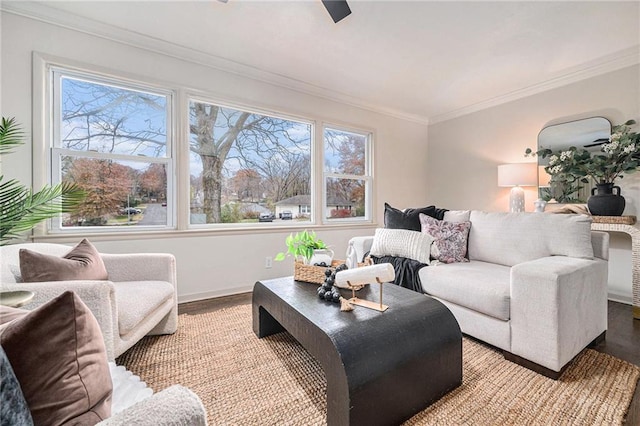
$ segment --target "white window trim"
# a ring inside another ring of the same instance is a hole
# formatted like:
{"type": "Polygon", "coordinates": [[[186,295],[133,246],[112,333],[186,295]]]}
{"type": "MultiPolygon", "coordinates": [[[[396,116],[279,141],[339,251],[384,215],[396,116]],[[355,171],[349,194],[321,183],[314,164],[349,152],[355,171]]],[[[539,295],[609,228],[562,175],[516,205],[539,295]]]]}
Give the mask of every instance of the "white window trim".
{"type": "MultiPolygon", "coordinates": [[[[187,158],[186,166],[189,171],[190,142],[189,121],[189,103],[192,101],[210,104],[220,107],[266,116],[273,118],[286,120],[310,126],[310,151],[311,159],[310,182],[312,206],[315,199],[317,177],[314,172],[314,166],[318,161],[322,161],[322,156],[317,162],[316,135],[318,126],[316,121],[307,117],[273,110],[268,110],[257,107],[222,99],[196,91],[188,91],[186,95],[186,106],[184,130],[183,136],[187,145],[184,151],[187,158]]],[[[199,224],[190,224],[190,198],[187,197],[186,229],[196,229],[200,230],[233,228],[242,229],[253,229],[260,228],[261,224],[251,223],[221,223],[199,224]]],[[[271,222],[265,227],[278,230],[282,228],[306,228],[319,224],[315,217],[322,217],[314,215],[314,211],[312,207],[309,221],[293,223],[284,223],[271,222]]],[[[191,188],[187,186],[187,195],[191,188]]]]}
{"type": "MultiPolygon", "coordinates": [[[[58,242],[74,242],[79,235],[93,234],[97,240],[119,240],[133,238],[164,238],[173,236],[228,235],[279,232],[304,228],[314,229],[370,228],[375,225],[375,212],[371,206],[375,206],[374,147],[376,131],[347,124],[337,124],[335,120],[326,120],[319,116],[314,117],[284,111],[279,108],[266,105],[258,106],[253,102],[232,101],[203,91],[119,70],[115,70],[38,52],[32,52],[32,76],[32,187],[37,190],[51,183],[53,170],[51,145],[53,126],[52,95],[50,68],[57,68],[76,73],[102,77],[106,80],[154,91],[171,93],[170,118],[167,135],[171,142],[167,149],[172,159],[167,170],[168,184],[173,183],[173,190],[167,193],[168,210],[173,226],[133,227],[125,229],[113,227],[74,227],[57,231],[51,226],[51,221],[43,222],[34,228],[33,237],[38,240],[50,240],[58,242]],[[189,225],[189,191],[190,187],[189,170],[189,148],[183,145],[189,143],[189,112],[188,107],[190,99],[196,99],[246,111],[312,124],[311,144],[312,148],[311,177],[311,192],[312,208],[309,222],[278,224],[271,223],[267,226],[255,224],[229,224],[189,225]],[[327,220],[324,216],[326,201],[326,187],[324,177],[324,127],[351,132],[369,134],[367,161],[369,183],[366,189],[367,204],[364,218],[327,220]]],[[[72,155],[80,155],[79,150],[72,155]]]]}
{"type": "Polygon", "coordinates": [[[337,224],[339,223],[352,224],[364,223],[369,224],[373,224],[373,196],[374,192],[373,187],[375,181],[373,174],[374,131],[370,129],[365,129],[342,125],[337,125],[330,122],[324,122],[321,128],[321,133],[322,137],[320,147],[322,151],[321,172],[322,176],[321,181],[322,189],[321,212],[322,224],[337,224]],[[327,128],[368,137],[365,149],[365,173],[362,175],[356,175],[327,172],[324,169],[324,133],[327,128]],[[329,178],[361,180],[365,181],[365,217],[339,218],[327,218],[324,213],[327,203],[327,199],[326,180],[329,178]]]}
{"type": "Polygon", "coordinates": [[[176,147],[174,141],[174,117],[176,92],[165,88],[126,79],[121,79],[98,72],[82,70],[72,67],[63,66],[46,62],[45,69],[45,76],[50,97],[46,110],[46,115],[50,118],[49,137],[45,145],[45,149],[48,153],[47,165],[49,169],[50,182],[54,185],[61,182],[60,163],[60,157],[67,156],[89,158],[96,158],[144,163],[164,164],[167,175],[167,222],[163,225],[138,225],[130,227],[102,226],[71,227],[62,228],[59,217],[51,219],[47,230],[48,234],[85,233],[132,232],[150,230],[163,230],[176,229],[175,212],[175,178],[174,168],[176,147]],[[60,123],[61,119],[60,100],[57,96],[61,94],[61,82],[64,77],[76,79],[92,83],[108,85],[126,90],[137,91],[165,96],[167,100],[166,115],[166,127],[167,131],[165,153],[163,157],[139,157],[134,155],[79,151],[60,147],[60,123]]]}

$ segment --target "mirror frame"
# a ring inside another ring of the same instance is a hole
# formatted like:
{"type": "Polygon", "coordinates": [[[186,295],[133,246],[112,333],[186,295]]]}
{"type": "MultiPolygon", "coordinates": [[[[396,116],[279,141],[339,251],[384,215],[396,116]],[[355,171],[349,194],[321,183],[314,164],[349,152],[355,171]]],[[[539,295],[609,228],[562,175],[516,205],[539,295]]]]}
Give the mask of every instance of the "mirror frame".
{"type": "MultiPolygon", "coordinates": [[[[584,148],[592,152],[600,152],[600,145],[608,141],[611,135],[611,122],[604,117],[596,116],[546,126],[538,133],[538,150],[548,148],[554,151],[567,149],[572,146],[579,148],[584,148]]],[[[585,204],[591,193],[592,184],[579,183],[573,186],[563,187],[557,184],[550,186],[540,185],[548,180],[543,177],[544,168],[548,163],[548,158],[543,159],[538,156],[538,193],[540,198],[548,202],[585,204]]]]}

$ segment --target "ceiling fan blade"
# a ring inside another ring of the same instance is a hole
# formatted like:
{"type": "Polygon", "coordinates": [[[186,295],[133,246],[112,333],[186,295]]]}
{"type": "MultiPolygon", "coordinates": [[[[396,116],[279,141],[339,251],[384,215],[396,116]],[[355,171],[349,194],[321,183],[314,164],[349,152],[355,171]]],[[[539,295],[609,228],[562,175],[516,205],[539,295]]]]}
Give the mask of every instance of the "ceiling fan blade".
{"type": "Polygon", "coordinates": [[[338,23],[338,22],[346,17],[351,14],[351,10],[346,0],[322,0],[323,4],[334,21],[334,23],[338,23]]]}

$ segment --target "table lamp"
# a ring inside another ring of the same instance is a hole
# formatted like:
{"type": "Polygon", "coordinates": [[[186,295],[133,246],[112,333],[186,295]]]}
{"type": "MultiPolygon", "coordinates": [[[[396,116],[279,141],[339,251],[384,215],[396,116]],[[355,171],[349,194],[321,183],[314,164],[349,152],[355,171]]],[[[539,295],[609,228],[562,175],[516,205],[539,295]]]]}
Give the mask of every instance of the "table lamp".
{"type": "Polygon", "coordinates": [[[537,163],[515,163],[513,164],[498,165],[498,186],[503,187],[512,187],[510,195],[510,212],[524,212],[524,191],[521,186],[537,186],[538,182],[538,174],[537,163]]]}

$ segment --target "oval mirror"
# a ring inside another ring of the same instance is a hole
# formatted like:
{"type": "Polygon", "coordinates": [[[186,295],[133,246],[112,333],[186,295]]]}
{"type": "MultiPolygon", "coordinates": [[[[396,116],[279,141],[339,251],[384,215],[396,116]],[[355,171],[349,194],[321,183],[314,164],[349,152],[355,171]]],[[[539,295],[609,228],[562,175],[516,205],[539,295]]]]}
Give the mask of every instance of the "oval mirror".
{"type": "MultiPolygon", "coordinates": [[[[611,122],[603,117],[594,117],[548,126],[542,129],[538,136],[538,149],[547,148],[554,151],[567,149],[573,146],[586,149],[593,152],[599,152],[602,144],[608,142],[611,134],[611,122]]],[[[549,176],[543,168],[548,164],[548,158],[544,159],[538,157],[539,173],[539,197],[548,202],[567,203],[585,203],[590,195],[592,185],[579,182],[570,183],[565,181],[550,182],[549,176]]]]}

